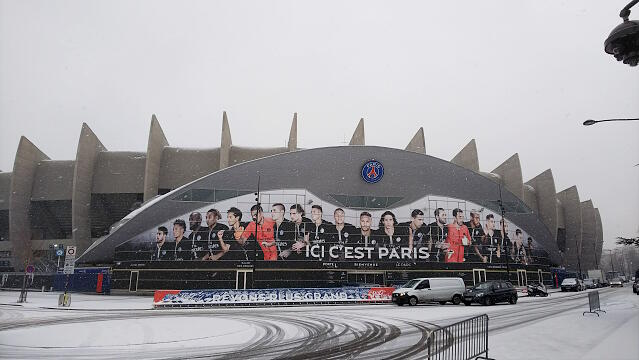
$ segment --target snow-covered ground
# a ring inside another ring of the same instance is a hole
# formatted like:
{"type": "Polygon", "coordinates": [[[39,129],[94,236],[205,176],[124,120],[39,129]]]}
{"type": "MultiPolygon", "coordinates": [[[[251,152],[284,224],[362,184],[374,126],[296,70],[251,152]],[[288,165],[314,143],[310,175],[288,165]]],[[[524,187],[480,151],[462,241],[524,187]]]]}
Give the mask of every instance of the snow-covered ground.
{"type": "Polygon", "coordinates": [[[194,357],[237,358],[423,358],[423,340],[428,332],[437,326],[485,313],[490,317],[489,356],[498,359],[639,359],[639,297],[628,287],[614,289],[600,289],[602,309],[608,312],[598,317],[592,314],[581,315],[588,309],[587,293],[554,293],[548,298],[521,298],[516,305],[475,306],[429,305],[398,307],[392,304],[372,305],[306,306],[257,308],[172,309],[153,310],[151,297],[125,296],[106,296],[73,294],[71,309],[57,309],[58,293],[29,293],[27,304],[16,304],[18,292],[0,292],[0,358],[190,358],[194,357]]]}

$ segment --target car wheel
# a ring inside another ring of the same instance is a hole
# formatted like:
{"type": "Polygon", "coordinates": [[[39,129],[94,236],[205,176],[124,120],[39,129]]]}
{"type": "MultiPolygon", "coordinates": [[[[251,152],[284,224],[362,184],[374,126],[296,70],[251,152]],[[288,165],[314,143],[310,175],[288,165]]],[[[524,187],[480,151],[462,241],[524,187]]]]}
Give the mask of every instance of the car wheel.
{"type": "Polygon", "coordinates": [[[516,295],[512,295],[509,300],[509,303],[512,304],[516,304],[518,299],[516,295]]]}
{"type": "Polygon", "coordinates": [[[409,304],[410,306],[414,306],[417,305],[418,301],[416,297],[413,296],[409,298],[409,304]]]}
{"type": "Polygon", "coordinates": [[[446,301],[439,301],[440,306],[441,305],[445,305],[446,303],[446,301]]]}
{"type": "Polygon", "coordinates": [[[471,304],[471,302],[469,301],[465,301],[463,302],[465,306],[470,306],[471,304]]]}
{"type": "Polygon", "coordinates": [[[455,305],[459,305],[461,302],[462,301],[461,296],[457,295],[455,295],[452,299],[452,303],[455,305]]]}
{"type": "Polygon", "coordinates": [[[398,302],[397,304],[398,306],[402,306],[405,305],[401,302],[398,302]]]}
{"type": "Polygon", "coordinates": [[[492,298],[487,296],[487,297],[484,298],[483,303],[485,306],[489,306],[493,305],[493,300],[492,298]]]}

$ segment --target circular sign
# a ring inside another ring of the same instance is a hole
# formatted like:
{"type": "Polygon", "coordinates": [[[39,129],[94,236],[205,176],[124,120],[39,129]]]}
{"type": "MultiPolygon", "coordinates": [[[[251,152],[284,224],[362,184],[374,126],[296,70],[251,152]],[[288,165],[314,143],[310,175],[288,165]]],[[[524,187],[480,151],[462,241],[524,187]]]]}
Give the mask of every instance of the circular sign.
{"type": "Polygon", "coordinates": [[[66,251],[66,255],[69,256],[75,256],[76,251],[75,247],[68,247],[66,251]]]}
{"type": "Polygon", "coordinates": [[[35,267],[32,265],[28,265],[26,268],[26,272],[29,273],[33,273],[35,271],[35,267]]]}
{"type": "Polygon", "coordinates": [[[62,256],[64,254],[64,250],[60,249],[59,249],[57,250],[56,251],[56,256],[62,256]]]}
{"type": "Polygon", "coordinates": [[[364,181],[368,183],[375,183],[379,182],[382,178],[384,173],[384,169],[382,164],[378,161],[374,160],[370,160],[364,164],[362,168],[361,175],[364,181]]]}

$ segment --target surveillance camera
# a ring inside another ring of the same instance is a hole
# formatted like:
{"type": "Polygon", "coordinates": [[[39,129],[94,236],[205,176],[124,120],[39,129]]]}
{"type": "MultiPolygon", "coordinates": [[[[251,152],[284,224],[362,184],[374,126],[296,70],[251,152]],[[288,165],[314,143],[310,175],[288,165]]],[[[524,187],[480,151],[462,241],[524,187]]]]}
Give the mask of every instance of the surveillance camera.
{"type": "Polygon", "coordinates": [[[604,42],[605,52],[614,56],[617,60],[634,67],[639,64],[639,21],[632,21],[626,20],[621,24],[614,28],[609,36],[604,42]]]}

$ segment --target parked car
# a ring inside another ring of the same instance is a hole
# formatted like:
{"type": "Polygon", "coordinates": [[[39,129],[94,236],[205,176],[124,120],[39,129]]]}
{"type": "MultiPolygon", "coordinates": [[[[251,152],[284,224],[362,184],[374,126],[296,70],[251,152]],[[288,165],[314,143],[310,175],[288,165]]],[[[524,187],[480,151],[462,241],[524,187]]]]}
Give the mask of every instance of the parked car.
{"type": "Polygon", "coordinates": [[[615,278],[610,281],[610,287],[623,287],[623,283],[621,279],[619,278],[615,278]]]}
{"type": "Polygon", "coordinates": [[[449,301],[456,305],[461,304],[465,286],[462,278],[418,278],[410,281],[392,293],[392,301],[400,306],[406,303],[413,306],[419,303],[438,302],[442,305],[449,301]]]}
{"type": "Polygon", "coordinates": [[[593,279],[586,278],[588,279],[584,279],[583,282],[586,289],[593,289],[597,288],[597,285],[593,279]]]}
{"type": "Polygon", "coordinates": [[[635,281],[633,283],[633,292],[639,294],[639,279],[635,279],[635,281]]]}
{"type": "Polygon", "coordinates": [[[567,278],[562,281],[561,286],[561,290],[562,292],[569,291],[581,291],[585,289],[585,285],[581,279],[573,278],[567,278]]]}
{"type": "Polygon", "coordinates": [[[511,304],[516,304],[518,299],[517,291],[511,283],[507,281],[488,281],[476,285],[473,287],[465,291],[463,301],[466,306],[470,305],[473,303],[477,303],[488,306],[500,302],[508,302],[511,304]]]}

